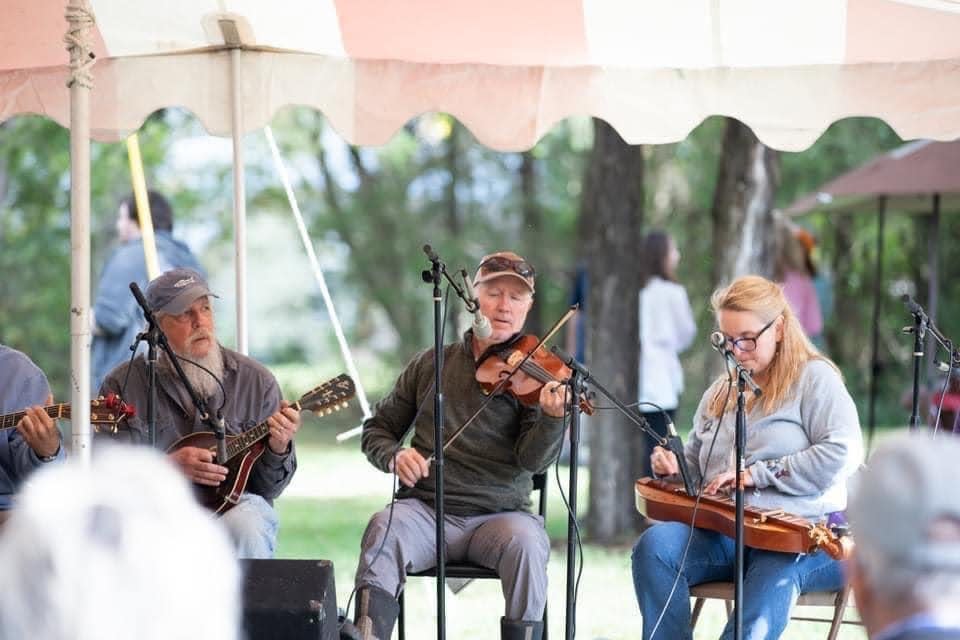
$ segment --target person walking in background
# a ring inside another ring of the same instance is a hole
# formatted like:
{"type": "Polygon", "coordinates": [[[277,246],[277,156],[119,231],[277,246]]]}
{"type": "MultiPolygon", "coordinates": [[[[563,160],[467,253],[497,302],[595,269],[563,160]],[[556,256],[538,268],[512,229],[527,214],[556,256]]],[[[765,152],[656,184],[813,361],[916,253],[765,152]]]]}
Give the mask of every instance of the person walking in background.
{"type": "MultiPolygon", "coordinates": [[[[117,213],[116,228],[119,245],[108,259],[102,271],[97,288],[96,298],[91,315],[93,339],[91,350],[92,388],[99,388],[107,374],[116,366],[131,357],[130,347],[144,324],[143,314],[129,288],[130,282],[136,282],[142,290],[146,288],[148,280],[138,213],[135,200],[132,194],[121,202],[117,213]]],[[[173,238],[173,214],[169,203],[163,196],[153,191],[148,191],[150,212],[152,216],[160,273],[175,267],[187,267],[203,273],[198,261],[186,244],[173,238]]]]}
{"type": "Polygon", "coordinates": [[[933,438],[926,432],[913,433],[905,431],[892,436],[879,445],[861,475],[855,478],[847,513],[856,541],[847,569],[859,613],[872,640],[960,640],[960,515],[960,496],[956,488],[960,483],[960,441],[950,437],[933,438]]]}
{"type": "MultiPolygon", "coordinates": [[[[685,381],[678,354],[690,346],[696,334],[696,325],[685,288],[676,281],[676,269],[681,256],[673,239],[665,231],[653,230],[644,237],[641,253],[641,288],[639,296],[640,342],[639,393],[639,410],[652,428],[662,435],[666,434],[666,416],[652,404],[660,406],[673,421],[685,381]]],[[[635,437],[636,445],[634,459],[639,466],[634,472],[635,478],[650,476],[650,455],[655,443],[644,433],[637,431],[635,437]]]]}
{"type": "Polygon", "coordinates": [[[816,271],[806,248],[805,242],[812,246],[812,235],[801,229],[783,223],[781,234],[780,250],[775,270],[775,279],[782,284],[785,296],[805,333],[818,346],[822,344],[823,318],[818,295],[814,282],[816,271]],[[804,234],[805,240],[801,240],[800,231],[804,234]]]}

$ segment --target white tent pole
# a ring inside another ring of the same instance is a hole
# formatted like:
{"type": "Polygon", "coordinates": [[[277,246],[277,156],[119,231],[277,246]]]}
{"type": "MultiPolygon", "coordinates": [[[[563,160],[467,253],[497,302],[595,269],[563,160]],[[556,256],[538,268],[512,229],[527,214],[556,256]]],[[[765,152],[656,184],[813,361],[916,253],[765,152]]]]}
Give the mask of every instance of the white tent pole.
{"type": "Polygon", "coordinates": [[[285,166],[280,155],[279,150],[272,133],[272,129],[268,126],[263,129],[272,155],[274,164],[283,185],[305,249],[333,325],[334,329],[349,375],[353,378],[357,391],[357,396],[365,419],[371,415],[370,407],[353,358],[331,296],[304,221],[285,166]]]}
{"type": "Polygon", "coordinates": [[[241,48],[230,49],[231,74],[232,139],[233,145],[234,207],[235,255],[236,275],[235,279],[236,295],[236,316],[237,350],[244,355],[248,354],[247,293],[246,285],[247,277],[245,184],[245,172],[242,139],[243,130],[241,84],[241,48]]]}
{"type": "Polygon", "coordinates": [[[71,75],[67,84],[70,92],[71,216],[71,292],[70,315],[71,349],[71,426],[72,440],[71,455],[80,459],[82,464],[89,464],[92,437],[90,419],[90,350],[91,342],[90,309],[90,121],[89,98],[93,83],[91,68],[94,62],[88,32],[94,25],[93,16],[85,0],[69,0],[66,12],[68,26],[66,38],[70,59],[71,75]]]}

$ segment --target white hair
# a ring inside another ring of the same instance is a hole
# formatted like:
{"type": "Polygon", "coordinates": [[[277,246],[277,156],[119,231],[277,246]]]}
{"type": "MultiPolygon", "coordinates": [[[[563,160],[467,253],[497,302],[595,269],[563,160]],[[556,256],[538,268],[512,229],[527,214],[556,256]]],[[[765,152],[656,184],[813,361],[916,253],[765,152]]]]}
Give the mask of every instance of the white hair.
{"type": "MultiPolygon", "coordinates": [[[[873,548],[865,539],[857,542],[853,561],[857,563],[872,591],[877,598],[888,606],[905,610],[913,609],[935,612],[960,624],[960,613],[955,605],[960,599],[960,573],[955,569],[932,568],[926,569],[906,565],[891,558],[881,550],[873,548]]],[[[923,544],[918,541],[908,542],[904,544],[923,544]]]]}
{"type": "Polygon", "coordinates": [[[194,501],[185,478],[160,454],[144,447],[107,447],[87,466],[72,460],[37,472],[22,493],[0,539],[0,638],[47,640],[181,639],[236,640],[240,637],[240,570],[226,532],[194,501]]]}

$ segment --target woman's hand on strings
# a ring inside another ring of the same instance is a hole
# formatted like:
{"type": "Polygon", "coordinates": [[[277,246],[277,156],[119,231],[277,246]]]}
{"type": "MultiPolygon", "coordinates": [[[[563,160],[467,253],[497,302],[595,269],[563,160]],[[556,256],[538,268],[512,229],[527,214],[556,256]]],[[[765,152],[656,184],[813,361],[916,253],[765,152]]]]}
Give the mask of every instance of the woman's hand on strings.
{"type": "Polygon", "coordinates": [[[674,475],[679,473],[679,465],[676,457],[674,453],[660,446],[655,446],[650,458],[651,466],[651,470],[658,476],[667,476],[674,475]]]}
{"type": "MultiPolygon", "coordinates": [[[[705,487],[704,494],[713,495],[719,493],[730,493],[734,491],[736,487],[734,482],[736,475],[735,471],[731,470],[716,475],[705,487]]],[[[744,487],[750,487],[755,486],[752,477],[749,471],[745,469],[742,473],[742,483],[744,487]]]]}

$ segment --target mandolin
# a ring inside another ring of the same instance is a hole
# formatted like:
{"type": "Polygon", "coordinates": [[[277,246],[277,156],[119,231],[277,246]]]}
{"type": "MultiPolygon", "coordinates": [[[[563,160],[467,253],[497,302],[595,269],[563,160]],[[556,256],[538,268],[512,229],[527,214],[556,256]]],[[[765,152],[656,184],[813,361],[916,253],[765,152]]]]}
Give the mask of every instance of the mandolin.
{"type": "MultiPolygon", "coordinates": [[[[269,434],[269,428],[266,421],[239,434],[226,436],[227,461],[216,460],[228,470],[226,479],[217,486],[194,484],[194,492],[200,504],[218,514],[223,514],[237,504],[247,484],[253,466],[264,452],[269,434]]],[[[298,411],[311,411],[318,415],[328,415],[347,406],[347,401],[355,395],[354,381],[344,373],[305,393],[292,407],[298,411]]],[[[216,455],[217,449],[216,434],[210,430],[190,434],[176,441],[166,451],[170,453],[184,447],[206,448],[216,455]]]]}
{"type": "MultiPolygon", "coordinates": [[[[752,548],[793,553],[810,553],[823,548],[833,559],[846,559],[854,547],[852,538],[838,535],[824,524],[814,524],[803,518],[780,510],[765,511],[744,507],[744,545],[752,548]]],[[[635,485],[636,509],[652,519],[691,523],[696,497],[687,495],[681,486],[649,478],[640,478],[635,485]]],[[[735,505],[733,500],[717,496],[703,496],[700,500],[693,526],[719,532],[731,538],[735,537],[735,505]]]]}

